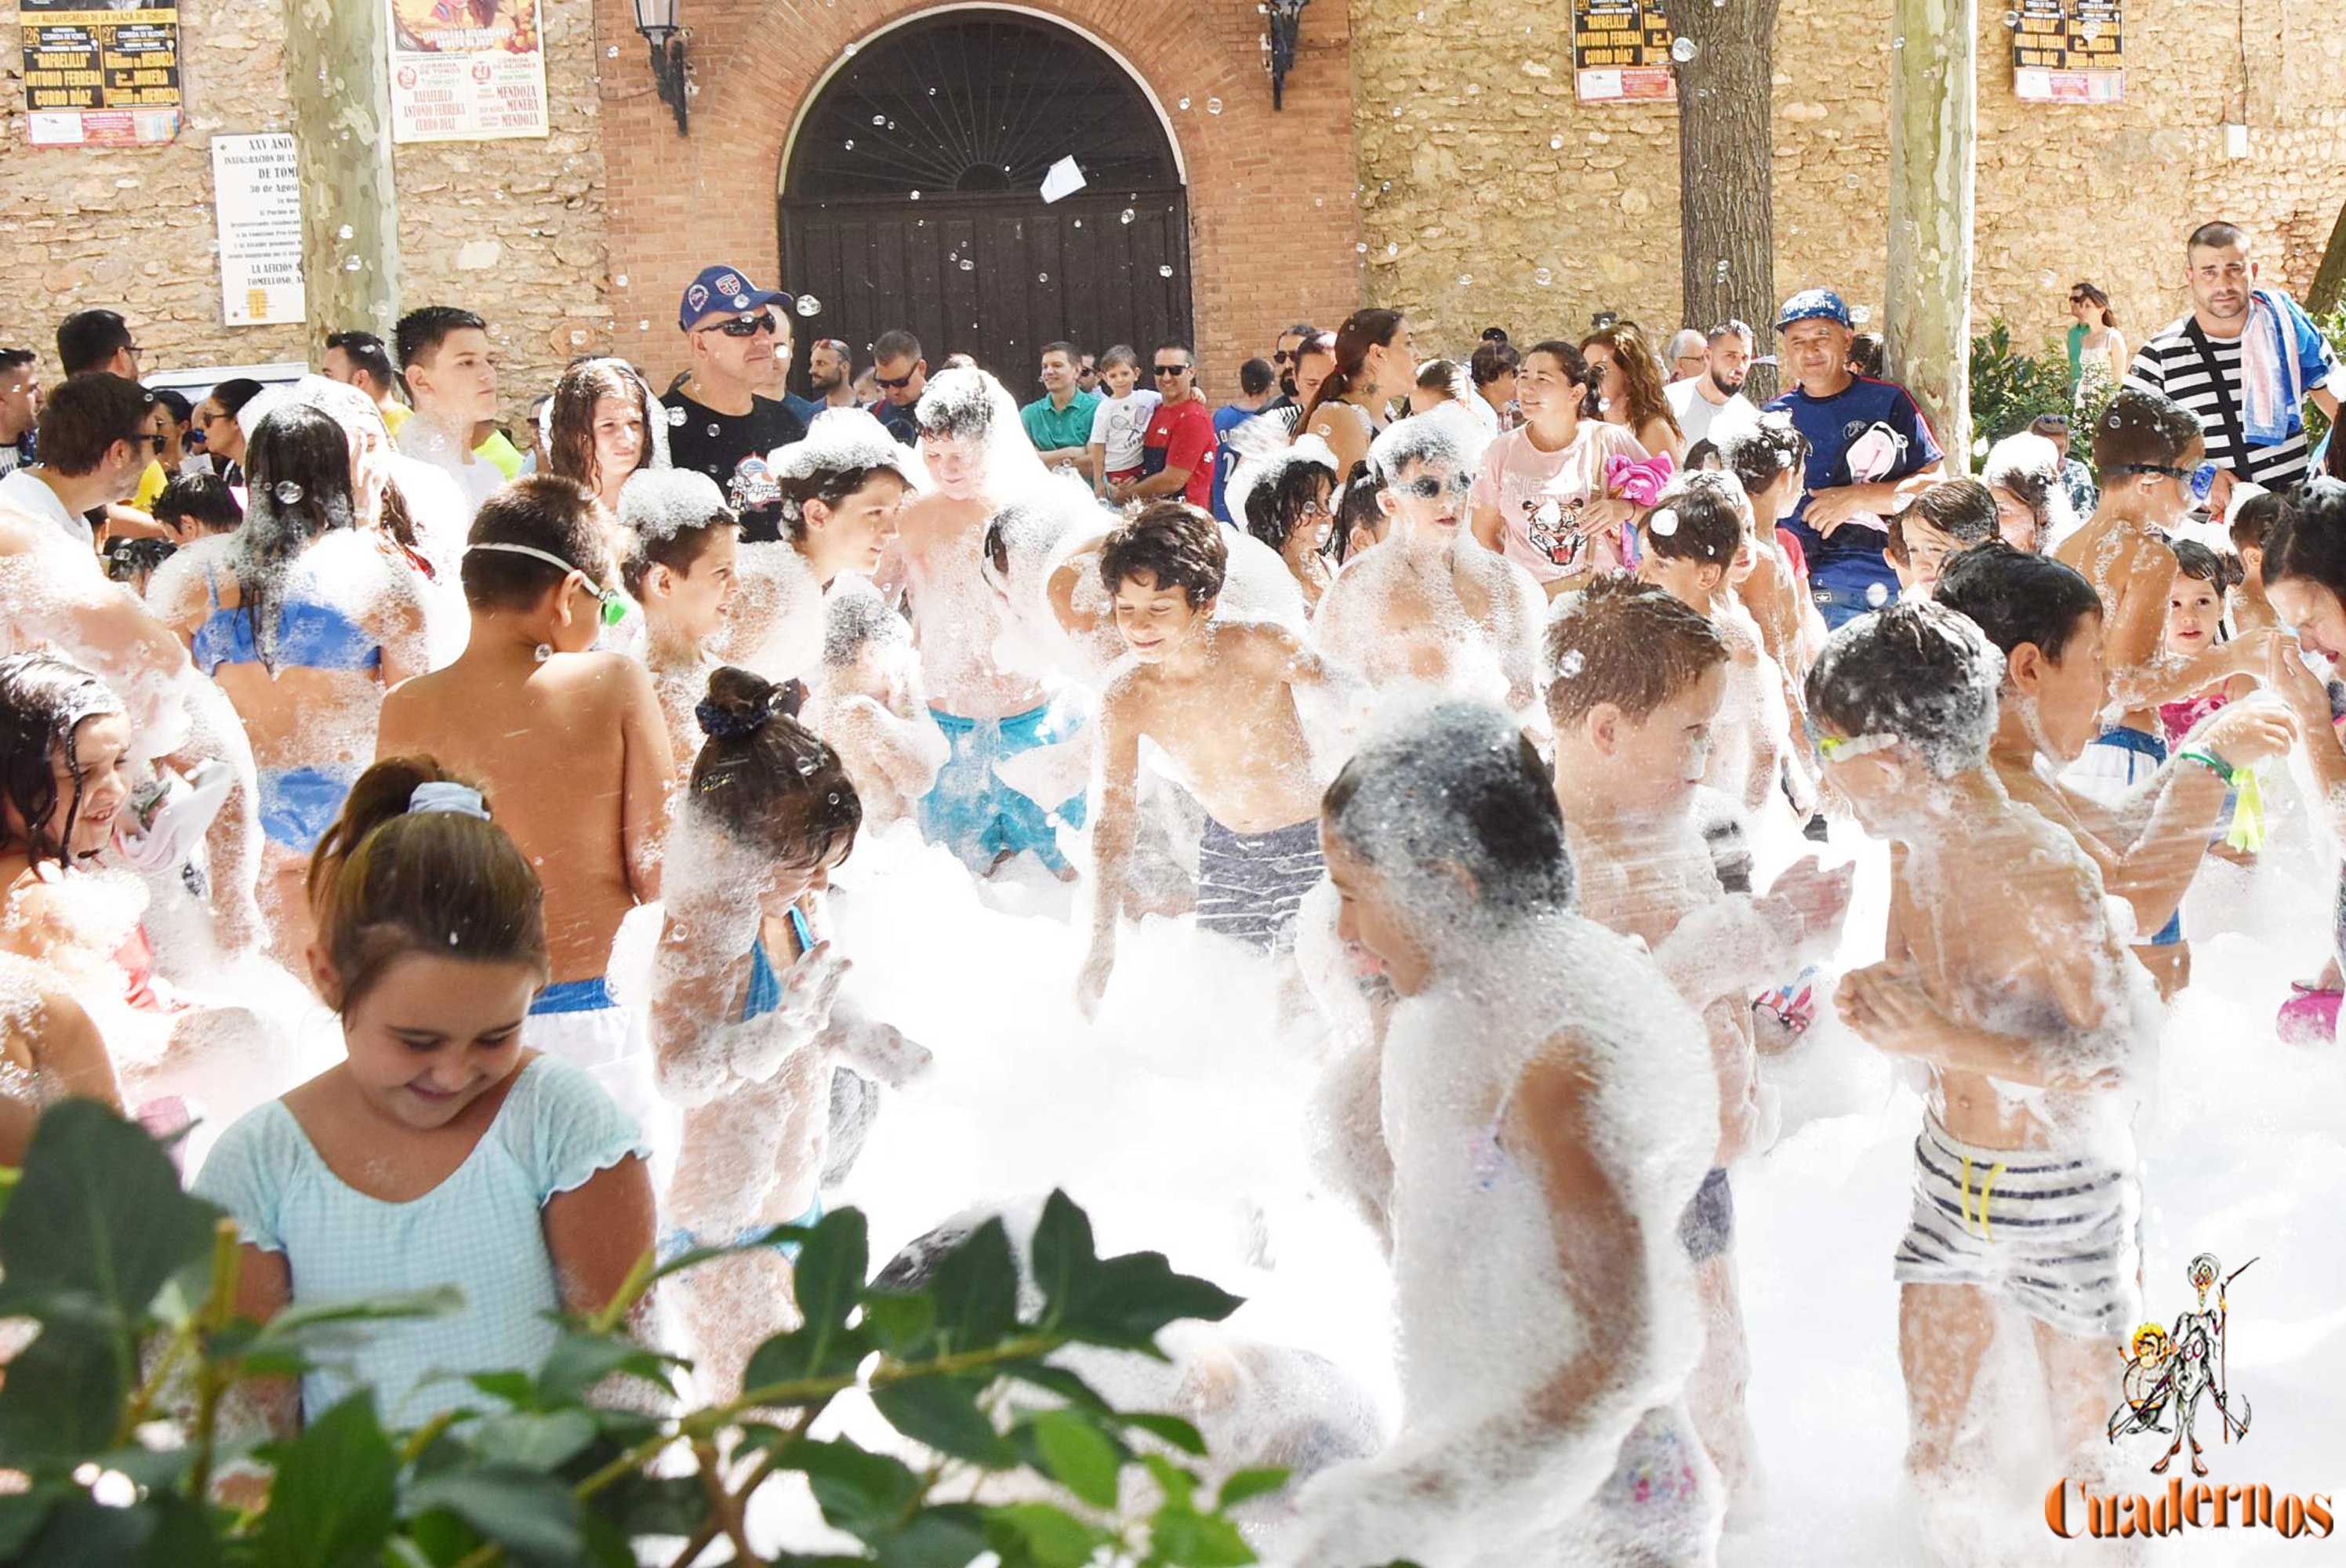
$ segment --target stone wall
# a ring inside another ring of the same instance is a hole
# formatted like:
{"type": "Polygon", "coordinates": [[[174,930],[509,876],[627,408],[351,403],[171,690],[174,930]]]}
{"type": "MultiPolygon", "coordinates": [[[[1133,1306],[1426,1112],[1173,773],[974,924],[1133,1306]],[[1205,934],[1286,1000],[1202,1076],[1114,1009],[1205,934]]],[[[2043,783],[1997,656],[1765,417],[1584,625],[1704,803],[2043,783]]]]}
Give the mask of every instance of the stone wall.
{"type": "MultiPolygon", "coordinates": [[[[1677,110],[1668,105],[1578,105],[1572,82],[1566,0],[1353,0],[1352,25],[1370,299],[1411,311],[1423,346],[1465,350],[1484,324],[1505,323],[1517,336],[1582,332],[1599,308],[1675,328],[1680,316],[1677,110]]],[[[2110,290],[2130,340],[2182,309],[2180,238],[2197,222],[2220,215],[2270,236],[2265,266],[2299,289],[2309,281],[2346,188],[2346,38],[2314,0],[2137,0],[2127,7],[2127,101],[2106,108],[2023,104],[2012,95],[2009,39],[1997,0],[1985,0],[1982,20],[1974,307],[1981,321],[2001,314],[2032,347],[2065,329],[2066,285],[2086,277],[2110,290]],[[2249,156],[2228,159],[2222,126],[2229,119],[2249,125],[2249,156]]],[[[1782,0],[1776,46],[1776,293],[1831,282],[1880,321],[1884,264],[1890,38],[1885,8],[1871,0],[1782,0]]]]}
{"type": "MultiPolygon", "coordinates": [[[[123,311],[150,367],[313,358],[311,343],[339,323],[227,328],[222,321],[209,151],[211,135],[288,128],[280,11],[270,0],[181,0],[185,125],[176,143],[154,148],[35,149],[26,144],[18,20],[12,5],[0,18],[0,344],[34,347],[53,376],[56,321],[71,310],[99,305],[123,311]]],[[[399,147],[395,151],[404,305],[462,302],[488,315],[502,351],[508,410],[517,415],[573,355],[611,344],[598,104],[598,66],[592,0],[544,0],[553,134],[547,138],[399,147]]]]}

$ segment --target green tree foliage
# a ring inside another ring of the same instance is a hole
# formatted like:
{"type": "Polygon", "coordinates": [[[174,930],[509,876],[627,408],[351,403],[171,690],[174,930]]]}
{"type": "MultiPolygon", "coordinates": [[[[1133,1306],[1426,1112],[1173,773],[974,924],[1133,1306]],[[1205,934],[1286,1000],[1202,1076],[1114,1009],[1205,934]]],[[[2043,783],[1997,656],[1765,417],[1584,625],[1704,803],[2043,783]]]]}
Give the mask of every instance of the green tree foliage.
{"type": "Polygon", "coordinates": [[[1969,368],[1974,454],[1983,454],[1993,443],[2028,427],[2035,419],[2045,414],[2071,415],[2072,406],[2066,351],[2056,344],[2042,355],[2032,356],[2015,348],[2009,326],[1999,318],[1991,323],[1988,331],[1972,338],[1969,368]]]}
{"type": "Polygon", "coordinates": [[[1231,1568],[1256,1561],[1228,1511],[1283,1485],[1282,1471],[1239,1471],[1209,1494],[1200,1435],[1178,1418],[1118,1410],[1050,1356],[1076,1344],[1157,1356],[1156,1335],[1178,1319],[1223,1319],[1239,1300],[1150,1253],[1100,1258],[1086,1216],[1062,1193],[1048,1200],[1031,1249],[1042,1310],[1020,1315],[1017,1264],[1000,1222],[984,1225],[911,1291],[872,1289],[863,1216],[848,1208],[764,1238],[796,1241],[799,1324],[756,1350],[740,1400],[678,1410],[673,1383],[681,1363],[632,1341],[621,1325],[658,1278],[721,1254],[704,1251],[658,1269],[646,1257],[617,1300],[591,1319],[562,1319],[562,1338],[543,1365],[471,1378],[477,1407],[411,1431],[385,1430],[369,1390],[311,1417],[291,1439],[241,1450],[222,1435],[221,1403],[240,1383],[320,1365],[377,1320],[454,1309],[455,1291],[286,1311],[264,1326],[234,1317],[237,1237],[225,1216],[181,1190],[166,1156],[143,1131],[92,1102],[69,1100],[46,1114],[0,1224],[0,1313],[34,1319],[40,1332],[0,1383],[0,1465],[27,1478],[24,1491],[0,1497],[0,1563],[158,1568],[634,1568],[640,1545],[679,1568],[725,1542],[737,1563],[960,1568],[990,1552],[1005,1568],[1231,1568]],[[743,1524],[751,1496],[784,1471],[803,1475],[826,1520],[854,1549],[760,1558],[743,1524]],[[810,1431],[836,1396],[858,1388],[922,1451],[914,1461],[810,1431]],[[979,1474],[1024,1470],[1045,1481],[1008,1505],[936,1501],[979,1474]],[[265,1500],[230,1507],[213,1481],[237,1461],[266,1476],[265,1500]]]}

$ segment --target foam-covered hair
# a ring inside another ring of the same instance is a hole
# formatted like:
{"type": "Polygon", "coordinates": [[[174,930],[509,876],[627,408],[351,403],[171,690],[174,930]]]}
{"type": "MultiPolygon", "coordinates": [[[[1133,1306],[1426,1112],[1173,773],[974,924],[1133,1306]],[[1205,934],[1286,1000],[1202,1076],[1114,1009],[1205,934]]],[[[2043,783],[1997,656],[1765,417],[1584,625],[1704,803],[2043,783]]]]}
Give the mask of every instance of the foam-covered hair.
{"type": "Polygon", "coordinates": [[[732,517],[723,495],[712,479],[694,469],[639,469],[626,480],[621,489],[618,522],[638,540],[647,543],[673,538],[686,530],[702,527],[717,517],[732,517]]]}
{"type": "Polygon", "coordinates": [[[1337,457],[1322,438],[1306,432],[1291,443],[1262,456],[1242,460],[1225,480],[1225,511],[1242,529],[1250,526],[1249,499],[1260,488],[1275,490],[1300,468],[1316,468],[1324,473],[1331,486],[1341,478],[1337,457]]]}
{"type": "Polygon", "coordinates": [[[1467,408],[1456,402],[1445,402],[1433,411],[1395,422],[1372,442],[1367,458],[1382,482],[1389,485],[1397,479],[1409,463],[1447,463],[1463,473],[1475,473],[1491,436],[1467,408]]]}
{"type": "Polygon", "coordinates": [[[1913,749],[1939,779],[1952,778],[1984,763],[1995,729],[2005,659],[1983,628],[1964,614],[1930,601],[1904,601],[1853,619],[1831,636],[1806,681],[1809,710],[1847,738],[1887,734],[1913,749]]]}

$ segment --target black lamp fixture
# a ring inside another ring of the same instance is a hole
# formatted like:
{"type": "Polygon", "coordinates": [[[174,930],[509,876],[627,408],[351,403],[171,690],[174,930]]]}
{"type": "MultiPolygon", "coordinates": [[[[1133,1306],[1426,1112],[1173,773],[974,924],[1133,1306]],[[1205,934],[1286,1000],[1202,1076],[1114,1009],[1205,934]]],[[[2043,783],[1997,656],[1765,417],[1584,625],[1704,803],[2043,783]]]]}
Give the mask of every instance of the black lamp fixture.
{"type": "Polygon", "coordinates": [[[1310,0],[1265,0],[1265,8],[1270,23],[1270,68],[1275,110],[1283,107],[1283,85],[1285,77],[1293,67],[1300,30],[1300,15],[1310,0]]]}
{"type": "Polygon", "coordinates": [[[660,100],[672,108],[679,136],[688,134],[688,81],[684,39],[686,30],[679,22],[680,0],[633,0],[637,29],[648,44],[651,67],[657,83],[660,100]]]}

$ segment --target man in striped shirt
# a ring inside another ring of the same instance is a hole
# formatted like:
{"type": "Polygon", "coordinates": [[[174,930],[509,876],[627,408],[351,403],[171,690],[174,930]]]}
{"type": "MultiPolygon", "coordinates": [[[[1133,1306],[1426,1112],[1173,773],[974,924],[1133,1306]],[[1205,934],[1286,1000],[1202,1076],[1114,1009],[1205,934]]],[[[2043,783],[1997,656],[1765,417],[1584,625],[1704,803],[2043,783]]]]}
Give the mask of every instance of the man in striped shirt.
{"type": "Polygon", "coordinates": [[[2246,479],[2270,490],[2282,490],[2303,480],[2310,463],[2300,407],[2310,400],[2334,419],[2340,407],[2336,385],[2346,385],[2336,354],[2300,309],[2281,290],[2258,286],[2259,269],[2248,233],[2229,223],[2210,222],[2195,230],[2187,241],[2186,283],[2193,311],[2146,341],[2132,363],[2126,384],[2162,392],[2196,413],[2205,433],[2208,459],[2219,465],[2209,504],[2212,514],[2223,514],[2234,479],[2246,479]],[[2278,370],[2293,399],[2276,430],[2256,429],[2242,371],[2243,347],[2252,328],[2259,332],[2278,331],[2278,370]]]}

